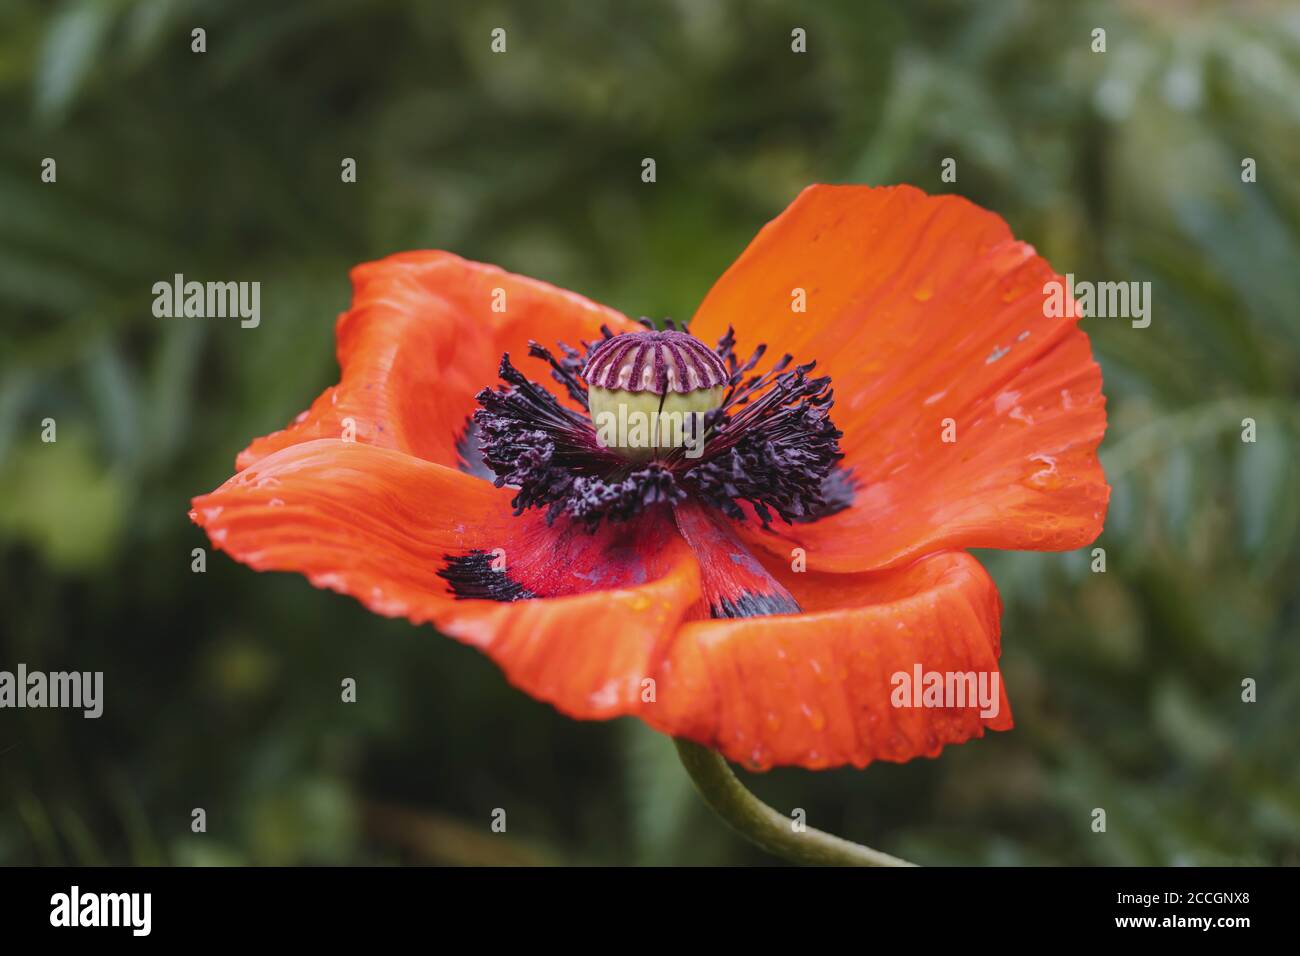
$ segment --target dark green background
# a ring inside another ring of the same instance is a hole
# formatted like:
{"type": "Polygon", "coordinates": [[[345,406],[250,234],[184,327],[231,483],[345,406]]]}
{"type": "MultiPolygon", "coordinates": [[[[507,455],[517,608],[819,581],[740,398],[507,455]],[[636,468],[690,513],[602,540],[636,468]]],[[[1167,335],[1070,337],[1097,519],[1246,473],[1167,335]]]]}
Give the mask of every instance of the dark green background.
{"type": "Polygon", "coordinates": [[[1154,284],[1151,328],[1084,320],[1105,375],[1111,422],[1102,453],[1115,493],[1104,535],[1108,573],[1090,574],[1086,554],[984,554],[1006,598],[1003,665],[1018,727],[923,761],[817,774],[787,769],[747,779],[779,809],[806,808],[810,823],[926,863],[1300,863],[1300,648],[1297,644],[1300,314],[1300,24],[1293,4],[1101,3],[473,2],[42,2],[0,3],[0,666],[106,671],[106,715],[96,722],[65,711],[0,711],[0,861],[113,863],[510,862],[748,863],[767,859],[729,834],[694,798],[667,741],[632,721],[576,724],[515,690],[476,652],[286,575],[259,575],[212,552],[205,576],[190,573],[190,550],[208,543],[186,517],[189,497],[220,484],[249,439],[280,427],[336,379],[332,322],[349,301],[348,268],[401,249],[444,248],[571,288],[631,314],[685,318],[754,232],[810,182],[912,183],[932,192],[956,191],[998,212],[1063,273],[1154,284]],[[153,318],[151,285],[174,275],[262,282],[262,324],[153,318]],[[342,677],[359,680],[359,703],[338,702],[342,677]],[[190,808],[207,809],[208,834],[190,834],[190,808]],[[359,183],[340,183],[342,157],[357,158],[359,183]],[[508,54],[490,53],[489,32],[507,28],[508,54]],[[38,181],[45,156],[58,159],[58,184],[38,181]],[[657,158],[658,183],[639,181],[643,156],[657,158]],[[58,420],[57,444],[39,442],[42,418],[58,420]],[[808,53],[790,52],[791,28],[807,29],[808,53]],[[508,834],[488,831],[495,807],[508,810],[508,834]],[[940,183],[940,162],[958,159],[958,183],[940,183]],[[190,53],[192,27],[207,29],[207,53],[190,53]],[[1258,183],[1241,183],[1242,157],[1258,161],[1258,183]],[[1258,443],[1238,439],[1245,416],[1258,420],[1258,443]],[[1092,808],[1107,809],[1108,833],[1091,832],[1092,808]],[[1258,681],[1258,703],[1240,702],[1244,677],[1258,681]],[[1089,49],[1097,26],[1108,30],[1106,54],[1089,49]]]}

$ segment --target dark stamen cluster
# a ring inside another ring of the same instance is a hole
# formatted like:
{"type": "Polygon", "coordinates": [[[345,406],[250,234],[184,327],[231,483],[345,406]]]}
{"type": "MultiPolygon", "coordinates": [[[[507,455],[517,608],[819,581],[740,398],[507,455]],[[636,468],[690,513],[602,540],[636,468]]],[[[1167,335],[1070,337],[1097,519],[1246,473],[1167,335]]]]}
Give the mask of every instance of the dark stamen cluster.
{"type": "MultiPolygon", "coordinates": [[[[765,351],[761,344],[743,364],[735,358],[735,336],[730,328],[715,351],[728,376],[722,406],[706,416],[707,439],[702,457],[688,459],[679,448],[648,464],[632,462],[601,446],[589,419],[561,404],[549,391],[524,377],[504,355],[499,372],[506,385],[498,389],[485,388],[476,396],[481,408],[473,415],[485,463],[496,476],[495,484],[519,489],[513,501],[516,515],[532,507],[546,507],[548,523],[565,514],[594,528],[603,520],[626,521],[655,504],[673,504],[692,494],[736,519],[745,517],[740,501],[748,501],[766,527],[774,512],[786,521],[808,521],[838,511],[852,499],[852,479],[838,469],[840,432],[828,417],[833,401],[829,377],[809,377],[815,363],[792,367],[788,354],[766,373],[750,376],[765,351]]],[[[530,355],[548,362],[552,375],[581,407],[588,407],[586,386],[578,374],[595,350],[615,336],[602,327],[602,342],[584,345],[586,353],[562,344],[559,358],[538,343],[530,343],[530,355]]]]}
{"type": "MultiPolygon", "coordinates": [[[[652,462],[618,479],[608,479],[597,477],[579,477],[573,482],[570,495],[562,510],[590,526],[596,526],[603,517],[616,522],[628,520],[652,505],[661,503],[672,504],[684,499],[688,493],[669,469],[657,463],[652,462]]],[[[552,511],[558,510],[553,503],[552,511]]]]}
{"type": "Polygon", "coordinates": [[[692,489],[704,500],[736,519],[745,517],[738,500],[750,501],[764,526],[770,523],[772,509],[789,523],[821,515],[828,504],[822,493],[824,482],[842,456],[837,442],[842,435],[828,416],[833,400],[829,377],[808,378],[813,362],[784,373],[789,356],[752,388],[742,388],[744,404],[737,413],[719,418],[704,459],[686,473],[692,489]]]}
{"type": "Polygon", "coordinates": [[[587,418],[561,405],[548,390],[524,377],[512,364],[507,353],[502,359],[498,373],[507,385],[498,389],[484,388],[475,397],[481,407],[472,418],[477,429],[484,462],[496,476],[495,484],[499,487],[510,485],[520,489],[513,500],[516,515],[532,507],[550,506],[549,518],[566,509],[576,480],[584,475],[597,476],[619,463],[599,444],[587,418]]]}

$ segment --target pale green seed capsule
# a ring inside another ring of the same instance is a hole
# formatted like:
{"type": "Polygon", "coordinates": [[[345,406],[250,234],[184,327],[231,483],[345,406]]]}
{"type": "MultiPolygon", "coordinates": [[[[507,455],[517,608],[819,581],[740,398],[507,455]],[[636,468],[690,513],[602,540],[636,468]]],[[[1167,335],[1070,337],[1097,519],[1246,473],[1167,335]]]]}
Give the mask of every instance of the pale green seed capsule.
{"type": "Polygon", "coordinates": [[[704,416],[721,405],[724,390],[721,386],[684,393],[670,392],[662,396],[648,391],[634,393],[591,386],[588,394],[589,406],[598,441],[605,447],[616,450],[631,460],[644,461],[677,448],[684,449],[688,457],[698,457],[704,442],[704,416]]]}
{"type": "Polygon", "coordinates": [[[628,333],[607,339],[591,353],[583,373],[587,381],[589,407],[599,443],[635,461],[645,461],[679,448],[689,457],[698,457],[704,449],[704,415],[720,406],[729,375],[717,354],[688,333],[671,330],[628,333]]]}

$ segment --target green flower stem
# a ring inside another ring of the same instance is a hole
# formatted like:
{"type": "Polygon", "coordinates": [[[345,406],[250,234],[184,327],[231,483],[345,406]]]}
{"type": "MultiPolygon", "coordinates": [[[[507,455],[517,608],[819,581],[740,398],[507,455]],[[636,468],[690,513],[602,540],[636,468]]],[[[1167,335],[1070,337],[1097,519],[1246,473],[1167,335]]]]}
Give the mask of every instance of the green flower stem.
{"type": "Polygon", "coordinates": [[[842,866],[915,866],[908,862],[810,827],[796,832],[792,820],[762,802],[742,784],[718,752],[689,741],[675,738],[679,759],[701,795],[713,810],[737,832],[769,853],[800,864],[842,866]]]}

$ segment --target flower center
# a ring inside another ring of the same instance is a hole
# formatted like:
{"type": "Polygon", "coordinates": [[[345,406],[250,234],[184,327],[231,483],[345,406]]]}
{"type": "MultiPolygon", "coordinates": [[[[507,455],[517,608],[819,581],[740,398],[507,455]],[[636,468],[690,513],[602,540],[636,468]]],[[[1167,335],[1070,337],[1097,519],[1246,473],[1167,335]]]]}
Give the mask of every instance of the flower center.
{"type": "Polygon", "coordinates": [[[657,503],[678,504],[691,497],[737,520],[746,518],[745,503],[766,527],[776,515],[789,522],[814,520],[847,507],[853,492],[852,475],[838,468],[840,433],[829,418],[832,396],[829,377],[809,377],[815,363],[794,366],[788,354],[763,374],[752,374],[766,349],[760,345],[744,363],[737,361],[731,329],[713,350],[687,332],[675,329],[618,334],[602,327],[603,340],[580,351],[561,343],[559,359],[537,342],[530,343],[530,355],[550,363],[552,376],[590,417],[560,403],[551,392],[526,378],[504,355],[499,370],[505,384],[498,389],[484,388],[476,397],[481,407],[473,417],[483,461],[495,476],[495,485],[516,487],[515,514],[545,506],[549,523],[564,514],[594,529],[603,520],[626,521],[657,503]]]}

